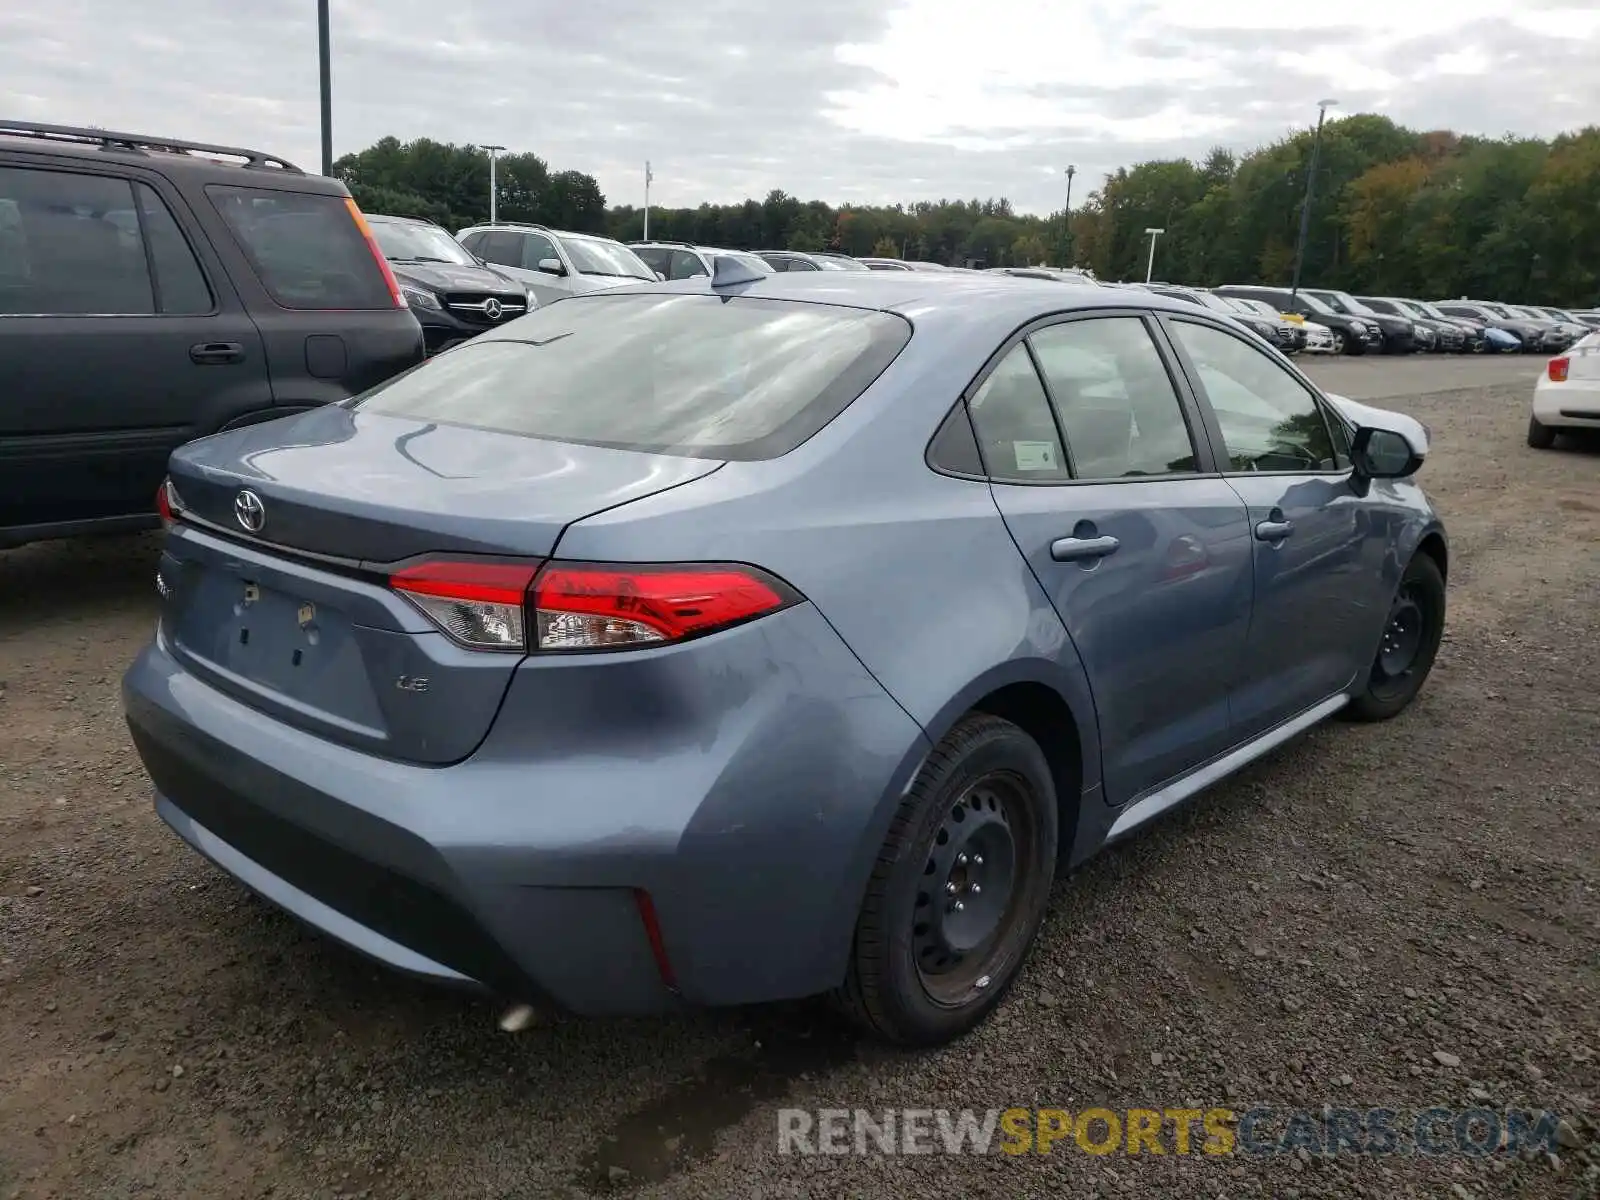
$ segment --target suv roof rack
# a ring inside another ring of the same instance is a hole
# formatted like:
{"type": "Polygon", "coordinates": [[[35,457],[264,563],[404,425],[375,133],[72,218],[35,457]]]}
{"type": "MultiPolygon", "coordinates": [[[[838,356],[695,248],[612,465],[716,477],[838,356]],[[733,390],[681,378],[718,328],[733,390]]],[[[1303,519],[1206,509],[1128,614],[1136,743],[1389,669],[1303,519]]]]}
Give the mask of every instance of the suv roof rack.
{"type": "Polygon", "coordinates": [[[537,223],[517,221],[498,220],[486,221],[469,227],[486,229],[505,228],[532,229],[547,232],[554,232],[548,227],[537,223]]]}
{"type": "Polygon", "coordinates": [[[627,244],[631,246],[648,246],[652,245],[677,246],[694,249],[696,244],[685,241],[669,239],[642,239],[627,244]]]}
{"type": "Polygon", "coordinates": [[[248,167],[269,167],[304,175],[303,170],[282,157],[250,149],[120,132],[96,128],[45,124],[33,122],[0,120],[0,136],[28,137],[81,144],[97,144],[106,150],[119,149],[143,153],[152,151],[193,155],[208,155],[242,159],[248,167]]]}

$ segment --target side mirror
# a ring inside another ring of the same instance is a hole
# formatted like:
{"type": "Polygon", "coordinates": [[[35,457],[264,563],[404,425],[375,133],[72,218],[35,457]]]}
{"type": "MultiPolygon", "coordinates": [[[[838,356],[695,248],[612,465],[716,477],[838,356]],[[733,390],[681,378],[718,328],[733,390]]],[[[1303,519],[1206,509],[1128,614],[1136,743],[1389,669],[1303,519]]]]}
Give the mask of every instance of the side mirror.
{"type": "Polygon", "coordinates": [[[1401,433],[1385,429],[1366,426],[1357,429],[1351,445],[1351,459],[1355,474],[1362,479],[1396,479],[1408,477],[1419,469],[1423,459],[1417,448],[1401,433]]]}
{"type": "Polygon", "coordinates": [[[662,272],[658,270],[653,272],[657,281],[667,281],[667,276],[662,272]]]}
{"type": "Polygon", "coordinates": [[[566,274],[566,270],[560,260],[555,258],[539,259],[538,270],[551,275],[562,276],[566,274]]]}

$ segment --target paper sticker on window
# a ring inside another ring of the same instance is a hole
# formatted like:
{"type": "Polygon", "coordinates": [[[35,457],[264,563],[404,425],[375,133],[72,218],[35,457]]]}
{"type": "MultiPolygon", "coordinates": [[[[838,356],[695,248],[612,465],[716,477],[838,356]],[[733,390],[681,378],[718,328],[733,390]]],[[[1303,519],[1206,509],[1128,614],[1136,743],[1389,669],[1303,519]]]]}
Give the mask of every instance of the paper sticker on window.
{"type": "Polygon", "coordinates": [[[1053,471],[1059,469],[1054,444],[1047,441],[1014,441],[1013,447],[1017,471],[1053,471]]]}

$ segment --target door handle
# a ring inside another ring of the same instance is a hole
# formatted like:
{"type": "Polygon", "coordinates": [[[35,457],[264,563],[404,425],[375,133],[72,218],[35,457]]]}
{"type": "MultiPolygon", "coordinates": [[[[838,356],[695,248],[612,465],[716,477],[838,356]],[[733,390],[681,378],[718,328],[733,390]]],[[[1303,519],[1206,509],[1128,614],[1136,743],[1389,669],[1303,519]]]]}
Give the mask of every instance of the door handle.
{"type": "Polygon", "coordinates": [[[1294,529],[1293,522],[1286,520],[1268,520],[1257,523],[1255,527],[1255,537],[1259,540],[1276,543],[1282,541],[1292,535],[1294,529]]]}
{"type": "Polygon", "coordinates": [[[1052,559],[1059,562],[1078,561],[1103,558],[1113,553],[1119,548],[1120,542],[1115,536],[1107,535],[1087,538],[1063,537],[1051,542],[1050,551],[1052,559]]]}
{"type": "Polygon", "coordinates": [[[189,354],[193,362],[200,365],[213,365],[238,363],[244,361],[245,354],[243,344],[235,342],[211,342],[197,344],[191,347],[189,354]]]}

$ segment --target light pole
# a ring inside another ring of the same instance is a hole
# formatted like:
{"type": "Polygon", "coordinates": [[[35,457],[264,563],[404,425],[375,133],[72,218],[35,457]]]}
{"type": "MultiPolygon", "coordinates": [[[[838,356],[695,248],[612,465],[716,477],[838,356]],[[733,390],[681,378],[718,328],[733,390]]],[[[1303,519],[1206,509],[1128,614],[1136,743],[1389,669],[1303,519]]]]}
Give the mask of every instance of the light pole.
{"type": "Polygon", "coordinates": [[[649,241],[650,191],[650,185],[653,179],[650,162],[646,159],[645,168],[644,215],[643,228],[643,237],[644,241],[649,241]]]}
{"type": "Polygon", "coordinates": [[[1072,183],[1077,170],[1074,164],[1069,164],[1065,170],[1067,181],[1066,203],[1064,217],[1064,238],[1066,245],[1065,266],[1073,266],[1073,247],[1070,223],[1072,183]]]}
{"type": "Polygon", "coordinates": [[[329,0],[318,0],[318,27],[319,49],[322,175],[332,176],[331,66],[329,0]]]}
{"type": "Polygon", "coordinates": [[[1153,264],[1157,237],[1163,233],[1165,228],[1147,227],[1144,232],[1150,236],[1150,246],[1147,267],[1146,283],[1151,282],[1153,275],[1153,264]]]}
{"type": "Polygon", "coordinates": [[[1309,229],[1309,223],[1319,156],[1321,134],[1327,109],[1337,105],[1338,101],[1331,99],[1319,100],[1319,115],[1314,136],[1313,148],[1307,175],[1305,195],[1302,208],[1294,265],[1291,292],[1291,304],[1297,297],[1298,290],[1309,229]]]}
{"type": "Polygon", "coordinates": [[[507,148],[502,145],[485,145],[480,147],[489,154],[489,223],[494,226],[497,216],[497,154],[507,148]]]}

